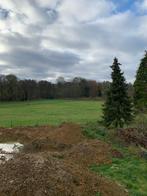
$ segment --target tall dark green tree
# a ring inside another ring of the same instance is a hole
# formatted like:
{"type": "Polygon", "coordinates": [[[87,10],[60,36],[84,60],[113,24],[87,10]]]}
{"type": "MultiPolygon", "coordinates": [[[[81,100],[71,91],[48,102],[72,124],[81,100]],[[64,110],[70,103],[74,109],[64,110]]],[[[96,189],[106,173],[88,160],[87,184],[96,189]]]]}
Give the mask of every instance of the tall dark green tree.
{"type": "Polygon", "coordinates": [[[139,68],[137,72],[136,79],[134,83],[134,101],[136,108],[138,108],[140,110],[146,110],[147,108],[147,52],[146,50],[145,55],[141,60],[141,62],[139,68]]]}
{"type": "Polygon", "coordinates": [[[115,58],[112,67],[111,65],[112,72],[111,76],[112,78],[112,82],[108,91],[106,101],[104,105],[104,114],[103,118],[105,126],[110,127],[123,127],[124,125],[129,123],[132,119],[132,105],[129,97],[127,93],[127,88],[128,88],[124,77],[122,71],[121,73],[120,65],[122,64],[118,63],[118,58],[115,58]]]}

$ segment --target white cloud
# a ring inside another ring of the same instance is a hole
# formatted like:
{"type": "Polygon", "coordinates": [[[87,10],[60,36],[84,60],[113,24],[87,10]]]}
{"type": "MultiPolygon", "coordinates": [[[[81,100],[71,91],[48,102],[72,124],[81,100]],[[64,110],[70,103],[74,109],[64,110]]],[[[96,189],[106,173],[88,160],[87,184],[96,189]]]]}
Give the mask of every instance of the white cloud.
{"type": "MultiPolygon", "coordinates": [[[[59,76],[59,72],[63,76],[67,77],[76,75],[88,78],[100,80],[110,78],[110,71],[109,67],[114,57],[117,56],[123,64],[122,68],[125,72],[128,80],[133,80],[139,60],[147,44],[147,24],[146,26],[147,15],[137,15],[135,11],[129,10],[122,12],[117,12],[117,7],[112,1],[104,0],[100,1],[96,0],[27,0],[8,0],[0,2],[0,7],[3,11],[0,21],[0,69],[1,73],[15,73],[22,77],[22,71],[26,77],[49,78],[59,76]],[[9,13],[5,18],[5,11],[9,13]]],[[[143,3],[136,5],[138,9],[145,8],[145,1],[138,1],[143,3]]]]}
{"type": "Polygon", "coordinates": [[[41,7],[51,7],[55,8],[57,5],[59,1],[60,0],[36,0],[36,3],[41,7]]]}
{"type": "Polygon", "coordinates": [[[136,4],[136,7],[141,11],[147,11],[147,0],[138,0],[136,4]]]}
{"type": "Polygon", "coordinates": [[[104,17],[108,16],[115,10],[115,6],[111,1],[103,0],[99,1],[95,0],[89,1],[91,0],[77,0],[71,1],[67,0],[63,0],[62,4],[61,5],[58,9],[60,13],[60,20],[65,23],[69,24],[79,22],[87,22],[92,20],[96,20],[97,17],[104,17]]]}

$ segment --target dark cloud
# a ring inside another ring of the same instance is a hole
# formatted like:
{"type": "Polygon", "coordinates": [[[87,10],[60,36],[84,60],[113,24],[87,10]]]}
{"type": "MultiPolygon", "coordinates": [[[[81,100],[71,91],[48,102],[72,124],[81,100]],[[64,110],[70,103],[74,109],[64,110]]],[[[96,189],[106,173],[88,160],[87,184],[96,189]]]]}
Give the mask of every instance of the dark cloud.
{"type": "MultiPolygon", "coordinates": [[[[64,69],[69,69],[75,65],[79,63],[80,59],[78,56],[72,53],[66,52],[59,52],[55,51],[47,50],[38,51],[36,47],[36,50],[20,49],[15,48],[17,49],[13,49],[7,53],[1,53],[0,55],[0,59],[5,62],[7,62],[7,68],[15,70],[19,70],[18,69],[26,72],[25,75],[30,76],[36,76],[40,78],[48,77],[55,74],[49,72],[61,71],[64,69]]],[[[0,65],[1,68],[1,66],[5,69],[4,65],[0,65]]]]}
{"type": "Polygon", "coordinates": [[[4,20],[5,19],[9,16],[9,11],[5,9],[1,8],[0,9],[0,19],[4,20]]]}

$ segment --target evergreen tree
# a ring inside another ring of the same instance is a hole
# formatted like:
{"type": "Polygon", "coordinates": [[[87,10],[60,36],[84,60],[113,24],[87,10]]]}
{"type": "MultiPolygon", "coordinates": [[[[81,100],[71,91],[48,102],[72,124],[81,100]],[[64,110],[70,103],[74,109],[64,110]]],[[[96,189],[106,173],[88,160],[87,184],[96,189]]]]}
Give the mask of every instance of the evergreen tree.
{"type": "Polygon", "coordinates": [[[143,110],[147,109],[147,50],[143,59],[141,59],[141,61],[138,71],[137,70],[136,80],[134,84],[134,101],[136,108],[141,109],[139,110],[143,110]]]}
{"type": "Polygon", "coordinates": [[[119,65],[117,57],[116,59],[115,57],[113,65],[111,66],[112,70],[112,75],[111,73],[112,81],[112,82],[109,89],[104,107],[104,116],[103,118],[105,126],[110,127],[122,127],[125,125],[123,124],[128,124],[132,119],[132,105],[129,97],[127,93],[127,88],[128,88],[124,77],[119,65]]]}

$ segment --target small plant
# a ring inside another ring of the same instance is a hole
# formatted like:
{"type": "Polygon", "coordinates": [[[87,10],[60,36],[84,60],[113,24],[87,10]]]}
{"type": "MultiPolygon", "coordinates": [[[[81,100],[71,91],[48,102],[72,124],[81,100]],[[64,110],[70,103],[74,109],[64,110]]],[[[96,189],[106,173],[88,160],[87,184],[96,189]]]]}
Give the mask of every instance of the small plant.
{"type": "Polygon", "coordinates": [[[107,135],[108,132],[105,127],[104,127],[100,125],[98,124],[100,123],[87,123],[84,128],[83,130],[83,134],[87,137],[93,139],[105,139],[107,135]]]}
{"type": "Polygon", "coordinates": [[[101,196],[101,193],[99,192],[95,194],[97,195],[95,196],[101,196]]]}

